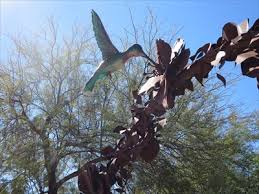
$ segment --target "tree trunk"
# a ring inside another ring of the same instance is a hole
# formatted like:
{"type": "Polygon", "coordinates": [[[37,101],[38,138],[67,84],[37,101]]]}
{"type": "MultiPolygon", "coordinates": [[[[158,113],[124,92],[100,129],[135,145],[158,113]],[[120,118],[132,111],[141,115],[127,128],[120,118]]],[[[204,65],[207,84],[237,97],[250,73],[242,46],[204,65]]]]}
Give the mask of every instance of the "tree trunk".
{"type": "Polygon", "coordinates": [[[58,189],[57,184],[55,172],[56,170],[56,166],[54,169],[53,167],[55,166],[51,166],[48,172],[48,185],[49,189],[48,194],[57,194],[58,189]]]}
{"type": "Polygon", "coordinates": [[[48,194],[57,194],[58,188],[58,186],[56,178],[56,169],[58,164],[58,160],[57,155],[55,150],[51,148],[50,144],[50,140],[48,138],[45,134],[42,134],[43,145],[44,153],[44,159],[45,167],[47,171],[48,177],[48,194]]]}

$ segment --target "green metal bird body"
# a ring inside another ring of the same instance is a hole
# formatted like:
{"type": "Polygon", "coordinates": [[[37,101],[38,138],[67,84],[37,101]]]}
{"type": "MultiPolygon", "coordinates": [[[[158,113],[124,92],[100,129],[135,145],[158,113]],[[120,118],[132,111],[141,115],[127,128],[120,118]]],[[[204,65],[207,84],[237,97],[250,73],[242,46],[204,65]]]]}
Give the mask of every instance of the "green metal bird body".
{"type": "Polygon", "coordinates": [[[114,55],[111,58],[101,62],[97,69],[85,86],[85,91],[92,91],[95,85],[95,84],[98,80],[102,79],[107,76],[111,74],[111,73],[120,69],[124,66],[123,65],[126,61],[122,55],[122,53],[118,53],[114,55]]]}
{"type": "Polygon", "coordinates": [[[100,48],[102,55],[103,60],[100,64],[95,72],[85,86],[84,91],[92,91],[97,81],[109,75],[115,71],[122,69],[124,64],[128,61],[127,60],[133,57],[137,57],[141,56],[146,58],[153,62],[154,63],[144,52],[142,48],[139,44],[135,44],[130,47],[127,51],[123,52],[119,52],[116,48],[112,43],[99,17],[96,12],[92,10],[92,19],[93,29],[98,46],[100,48]]]}

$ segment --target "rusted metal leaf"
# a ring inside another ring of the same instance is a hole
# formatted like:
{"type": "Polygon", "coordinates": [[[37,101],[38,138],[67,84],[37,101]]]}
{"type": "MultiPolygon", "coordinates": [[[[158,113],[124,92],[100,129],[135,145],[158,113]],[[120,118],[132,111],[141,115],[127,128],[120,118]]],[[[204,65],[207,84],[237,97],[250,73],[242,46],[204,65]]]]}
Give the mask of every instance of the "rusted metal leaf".
{"type": "Polygon", "coordinates": [[[223,39],[227,41],[232,41],[230,40],[234,39],[239,36],[237,25],[234,23],[228,22],[230,23],[225,24],[223,28],[222,37],[223,39]]]}
{"type": "Polygon", "coordinates": [[[259,58],[249,58],[247,59],[241,63],[241,66],[242,74],[247,76],[253,78],[259,77],[259,58]]]}
{"type": "Polygon", "coordinates": [[[240,35],[248,32],[249,28],[249,19],[246,19],[238,25],[238,30],[240,35]]]}
{"type": "Polygon", "coordinates": [[[120,188],[117,188],[115,189],[114,190],[119,193],[124,193],[125,191],[124,190],[120,188]]]}
{"type": "Polygon", "coordinates": [[[170,78],[172,76],[176,76],[176,74],[183,70],[186,66],[188,62],[190,54],[190,50],[189,49],[185,49],[183,48],[179,55],[173,60],[172,61],[170,65],[171,66],[168,66],[166,75],[170,78]]]}
{"type": "Polygon", "coordinates": [[[91,186],[91,182],[88,176],[86,171],[83,170],[79,173],[78,178],[78,186],[80,191],[84,193],[90,193],[91,191],[89,187],[91,186]]]}
{"type": "Polygon", "coordinates": [[[158,39],[156,42],[157,50],[158,62],[159,64],[168,65],[170,63],[171,59],[171,49],[170,45],[161,39],[158,39]]]}
{"type": "Polygon", "coordinates": [[[110,156],[113,152],[114,151],[113,147],[109,145],[109,146],[104,147],[101,151],[101,154],[104,156],[110,156]]]}
{"type": "Polygon", "coordinates": [[[138,93],[139,95],[144,93],[151,89],[152,88],[154,88],[156,84],[156,83],[161,82],[164,78],[164,76],[162,75],[158,75],[160,76],[155,76],[148,79],[146,83],[141,87],[138,93]]]}
{"type": "Polygon", "coordinates": [[[257,52],[253,51],[247,51],[249,52],[245,52],[238,55],[237,56],[235,61],[237,64],[241,64],[241,63],[249,58],[255,57],[259,54],[257,52]]]}
{"type": "Polygon", "coordinates": [[[177,55],[178,57],[178,55],[181,51],[185,44],[183,39],[179,38],[178,38],[174,45],[172,49],[171,62],[177,55]]]}
{"type": "Polygon", "coordinates": [[[98,189],[99,191],[103,189],[100,184],[100,183],[103,184],[100,181],[100,177],[95,164],[88,164],[86,170],[81,170],[78,177],[78,182],[79,190],[85,193],[89,193],[91,194],[98,193],[98,189]]]}
{"type": "Polygon", "coordinates": [[[132,178],[131,174],[127,169],[123,168],[121,170],[120,168],[120,173],[123,179],[127,180],[131,178],[132,178]]]}
{"type": "Polygon", "coordinates": [[[206,44],[199,48],[194,55],[189,58],[193,61],[197,58],[201,58],[200,57],[205,55],[210,49],[211,47],[211,43],[206,43],[206,44]]]}
{"type": "Polygon", "coordinates": [[[118,126],[114,128],[113,131],[113,132],[118,133],[119,133],[124,130],[126,130],[126,128],[122,126],[118,126]]]}
{"type": "Polygon", "coordinates": [[[211,65],[215,66],[219,64],[222,60],[223,56],[224,58],[226,54],[225,51],[219,51],[216,56],[215,60],[211,61],[211,65]]]}
{"type": "Polygon", "coordinates": [[[218,79],[221,80],[225,87],[226,87],[226,82],[225,78],[221,75],[217,73],[218,74],[216,74],[218,79]]]}
{"type": "Polygon", "coordinates": [[[128,164],[129,161],[131,160],[130,155],[128,151],[127,152],[125,151],[126,152],[120,151],[122,152],[119,152],[117,157],[116,164],[118,166],[123,167],[128,164]]]}
{"type": "Polygon", "coordinates": [[[154,138],[152,138],[149,142],[149,144],[143,148],[141,154],[140,152],[140,157],[146,162],[150,162],[154,160],[157,155],[159,151],[159,145],[158,141],[154,138]]]}
{"type": "Polygon", "coordinates": [[[193,84],[191,80],[186,80],[184,85],[185,87],[186,88],[191,91],[194,91],[193,84]]]}
{"type": "Polygon", "coordinates": [[[142,104],[142,99],[140,95],[138,95],[138,91],[137,90],[133,90],[135,91],[132,91],[133,98],[135,99],[135,103],[138,104],[142,104]]]}
{"type": "Polygon", "coordinates": [[[259,17],[254,23],[251,28],[250,28],[248,32],[254,31],[257,32],[259,31],[259,17]]]}

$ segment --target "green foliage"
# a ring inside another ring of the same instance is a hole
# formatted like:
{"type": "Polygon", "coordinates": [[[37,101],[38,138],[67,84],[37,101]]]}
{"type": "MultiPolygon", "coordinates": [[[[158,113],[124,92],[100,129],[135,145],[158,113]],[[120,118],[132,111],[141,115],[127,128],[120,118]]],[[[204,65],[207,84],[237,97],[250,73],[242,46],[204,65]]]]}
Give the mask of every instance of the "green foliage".
{"type": "Polygon", "coordinates": [[[23,194],[25,193],[25,189],[26,181],[24,177],[23,176],[19,176],[17,177],[12,181],[11,188],[12,189],[11,194],[23,194]]]}

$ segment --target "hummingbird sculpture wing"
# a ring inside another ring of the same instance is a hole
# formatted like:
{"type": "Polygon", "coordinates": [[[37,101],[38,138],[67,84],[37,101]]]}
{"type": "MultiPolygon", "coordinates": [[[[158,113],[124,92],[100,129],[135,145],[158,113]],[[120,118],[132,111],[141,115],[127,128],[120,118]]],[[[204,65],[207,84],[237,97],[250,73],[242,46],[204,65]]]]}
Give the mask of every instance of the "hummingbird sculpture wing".
{"type": "Polygon", "coordinates": [[[108,59],[115,54],[119,52],[116,48],[112,43],[101,21],[99,17],[95,11],[93,9],[92,11],[92,19],[93,29],[98,46],[102,53],[103,60],[107,60],[108,59]]]}

